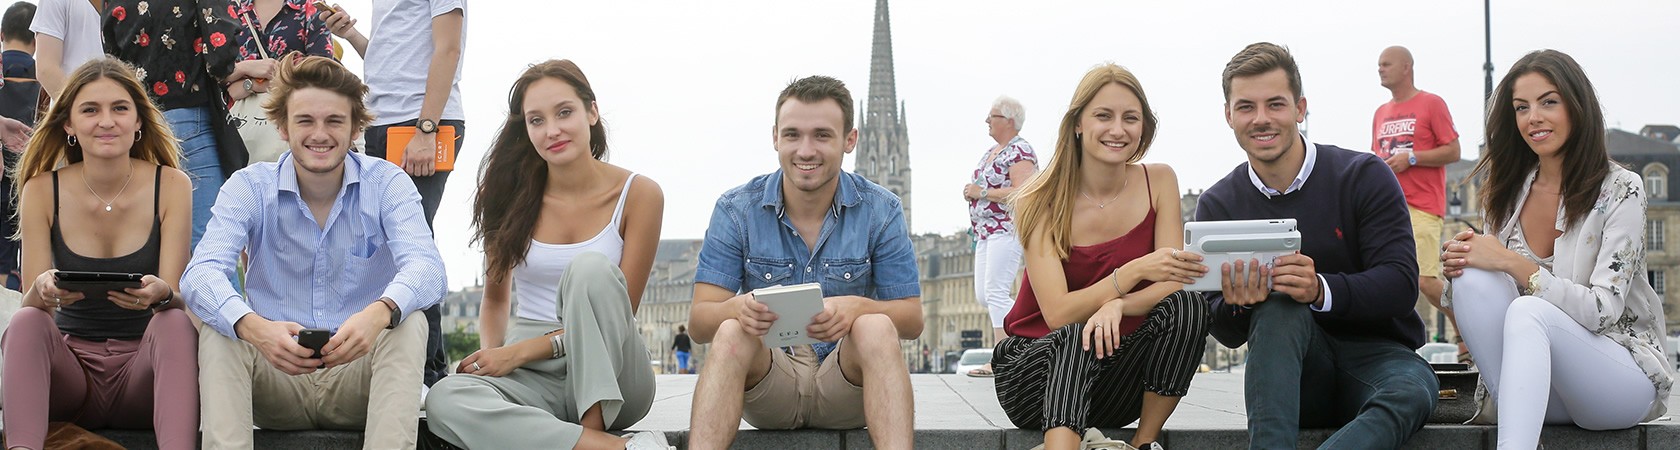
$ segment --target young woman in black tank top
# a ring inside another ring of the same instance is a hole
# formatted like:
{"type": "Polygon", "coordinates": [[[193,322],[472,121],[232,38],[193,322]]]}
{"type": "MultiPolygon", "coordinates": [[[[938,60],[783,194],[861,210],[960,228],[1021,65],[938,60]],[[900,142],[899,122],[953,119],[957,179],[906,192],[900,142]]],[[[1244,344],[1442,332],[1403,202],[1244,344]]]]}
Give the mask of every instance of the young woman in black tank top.
{"type": "Polygon", "coordinates": [[[18,169],[19,179],[28,181],[19,189],[23,276],[26,283],[23,307],[14,317],[4,339],[4,427],[9,448],[42,448],[48,421],[71,421],[85,428],[156,428],[159,448],[193,448],[197,441],[197,359],[194,325],[175,289],[190,255],[191,183],[177,162],[176,142],[160,112],[150,103],[130,66],[108,58],[92,61],[72,73],[59,103],[55,104],[29,144],[18,169]],[[57,272],[61,270],[144,273],[140,287],[100,293],[82,293],[60,288],[57,272]]]}

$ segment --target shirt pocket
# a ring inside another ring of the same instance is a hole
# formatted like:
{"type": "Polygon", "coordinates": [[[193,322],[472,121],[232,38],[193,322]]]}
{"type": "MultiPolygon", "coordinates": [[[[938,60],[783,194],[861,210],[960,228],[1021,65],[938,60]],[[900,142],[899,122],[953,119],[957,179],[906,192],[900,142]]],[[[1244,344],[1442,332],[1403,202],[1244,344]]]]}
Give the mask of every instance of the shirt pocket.
{"type": "Polygon", "coordinates": [[[760,288],[790,283],[794,273],[794,265],[792,259],[778,258],[760,258],[748,257],[745,263],[745,287],[748,292],[760,288]]]}
{"type": "Polygon", "coordinates": [[[872,266],[868,259],[844,259],[840,260],[823,260],[821,271],[822,276],[821,280],[825,296],[846,295],[868,296],[872,282],[870,281],[872,266]]]}

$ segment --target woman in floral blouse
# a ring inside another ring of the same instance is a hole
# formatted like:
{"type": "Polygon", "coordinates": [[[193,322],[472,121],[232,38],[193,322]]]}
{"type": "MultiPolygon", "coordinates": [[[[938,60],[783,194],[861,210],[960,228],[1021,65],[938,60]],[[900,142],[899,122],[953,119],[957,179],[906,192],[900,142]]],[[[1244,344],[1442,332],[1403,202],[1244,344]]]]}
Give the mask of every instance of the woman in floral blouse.
{"type": "MultiPolygon", "coordinates": [[[[974,285],[976,297],[988,310],[995,340],[1000,341],[1004,338],[1003,321],[1015,303],[1010,289],[1021,267],[1022,247],[1015,235],[1010,213],[1005,204],[1006,198],[1035,174],[1037,159],[1032,147],[1019,134],[1024,121],[1024,109],[1018,100],[1001,95],[993,103],[986,120],[989,135],[995,142],[981,159],[963,193],[968,202],[972,229],[977,240],[974,258],[974,285]]],[[[969,376],[988,377],[993,375],[991,363],[970,371],[969,376]]]]}
{"type": "MultiPolygon", "coordinates": [[[[271,59],[293,52],[299,52],[306,56],[318,56],[334,58],[333,44],[326,26],[318,17],[316,7],[308,0],[233,0],[234,17],[238,19],[238,56],[240,61],[263,60],[264,51],[271,59]],[[252,35],[252,27],[261,35],[252,35]]],[[[228,78],[227,92],[232,100],[242,99],[253,93],[267,92],[266,78],[254,77],[248,73],[228,78]],[[247,90],[245,80],[252,80],[247,90]]]]}
{"type": "Polygon", "coordinates": [[[210,209],[227,174],[240,168],[243,152],[225,151],[218,147],[214,130],[221,125],[214,122],[216,103],[220,101],[217,83],[244,77],[268,78],[274,65],[269,61],[238,61],[238,23],[234,18],[234,5],[224,1],[152,0],[105,0],[101,30],[106,52],[137,67],[142,81],[180,142],[183,167],[193,181],[192,242],[196,245],[211,215],[210,209]]]}
{"type": "Polygon", "coordinates": [[[1603,115],[1594,89],[1577,63],[1569,56],[1551,49],[1528,54],[1513,65],[1490,104],[1486,130],[1487,153],[1475,170],[1487,177],[1482,189],[1485,221],[1492,236],[1463,231],[1444,245],[1443,264],[1451,283],[1448,293],[1466,341],[1479,364],[1486,385],[1497,405],[1498,425],[1499,448],[1535,448],[1543,424],[1573,424],[1591,430],[1624,429],[1664,415],[1673,379],[1664,348],[1665,324],[1660,298],[1647,280],[1644,251],[1647,198],[1640,177],[1609,160],[1603,115]]]}

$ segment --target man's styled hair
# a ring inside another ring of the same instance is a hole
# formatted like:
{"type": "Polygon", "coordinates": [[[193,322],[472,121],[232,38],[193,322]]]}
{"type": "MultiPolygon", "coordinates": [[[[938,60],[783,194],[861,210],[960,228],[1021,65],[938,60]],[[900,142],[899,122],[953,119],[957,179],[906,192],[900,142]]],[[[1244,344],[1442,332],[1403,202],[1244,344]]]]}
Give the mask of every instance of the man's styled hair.
{"type": "Polygon", "coordinates": [[[1267,42],[1260,42],[1249,45],[1233,56],[1224,69],[1222,76],[1222,86],[1225,97],[1228,101],[1231,94],[1231,83],[1234,78],[1258,76],[1277,69],[1283,69],[1288,79],[1291,92],[1296,99],[1303,98],[1303,88],[1298,66],[1287,48],[1267,42]]]}
{"type": "Polygon", "coordinates": [[[293,53],[279,59],[275,77],[270,89],[270,97],[263,106],[271,123],[283,126],[288,124],[289,112],[287,104],[291,95],[298,90],[309,88],[319,88],[345,96],[351,104],[350,118],[353,132],[363,131],[373,118],[363,101],[369,89],[360,78],[333,59],[319,56],[297,57],[293,53]]]}
{"type": "Polygon", "coordinates": [[[776,111],[779,120],[780,109],[788,99],[793,98],[805,103],[815,103],[827,99],[834,99],[840,108],[843,118],[843,128],[840,133],[850,133],[853,128],[853,114],[854,104],[849,91],[841,80],[821,75],[806,77],[793,81],[781,92],[776,103],[776,111]]]}
{"type": "Polygon", "coordinates": [[[37,8],[35,4],[19,1],[6,8],[0,23],[0,38],[11,41],[17,41],[30,45],[34,45],[34,33],[29,30],[37,8]]]}

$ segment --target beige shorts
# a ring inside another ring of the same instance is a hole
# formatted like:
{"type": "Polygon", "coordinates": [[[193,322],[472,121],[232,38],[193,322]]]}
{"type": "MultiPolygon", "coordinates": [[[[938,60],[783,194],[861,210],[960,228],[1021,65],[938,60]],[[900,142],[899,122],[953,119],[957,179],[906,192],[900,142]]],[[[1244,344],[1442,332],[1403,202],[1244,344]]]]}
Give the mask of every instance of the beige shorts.
{"type": "Polygon", "coordinates": [[[1442,270],[1441,260],[1442,246],[1442,236],[1444,221],[1442,217],[1408,206],[1416,247],[1420,277],[1429,277],[1440,278],[1442,270]]]}
{"type": "Polygon", "coordinates": [[[843,339],[839,346],[824,360],[819,363],[809,346],[795,347],[795,354],[791,355],[781,349],[771,349],[771,368],[765,378],[744,393],[743,419],[754,427],[760,429],[785,429],[808,428],[831,429],[857,429],[865,426],[862,387],[846,380],[840,366],[841,348],[847,344],[843,339]]]}

